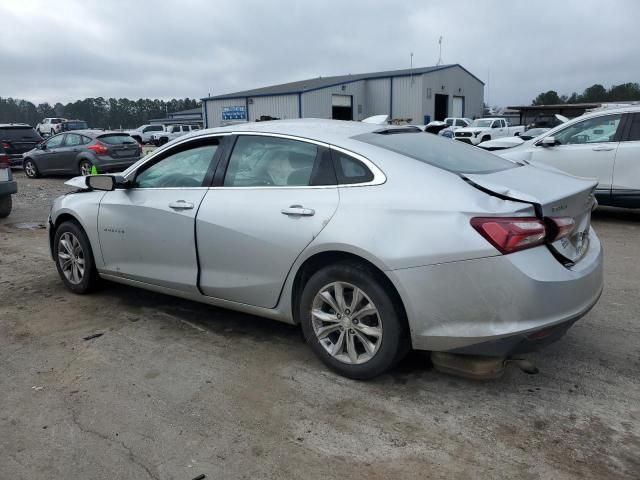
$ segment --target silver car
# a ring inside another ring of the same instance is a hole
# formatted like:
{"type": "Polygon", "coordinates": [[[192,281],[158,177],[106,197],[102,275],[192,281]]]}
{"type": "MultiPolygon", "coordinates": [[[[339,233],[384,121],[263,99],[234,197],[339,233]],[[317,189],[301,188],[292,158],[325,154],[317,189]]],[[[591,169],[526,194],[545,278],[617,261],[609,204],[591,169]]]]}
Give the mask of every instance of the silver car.
{"type": "Polygon", "coordinates": [[[603,287],[601,244],[590,225],[596,182],[507,160],[476,148],[410,129],[353,122],[308,119],[247,124],[200,131],[168,143],[118,175],[100,175],[70,180],[80,191],[56,199],[49,220],[50,244],[55,265],[65,285],[76,294],[90,292],[101,278],[302,326],[307,343],[327,366],[347,377],[365,380],[389,370],[410,348],[459,355],[479,355],[504,358],[557,339],[595,304],[603,287]]]}

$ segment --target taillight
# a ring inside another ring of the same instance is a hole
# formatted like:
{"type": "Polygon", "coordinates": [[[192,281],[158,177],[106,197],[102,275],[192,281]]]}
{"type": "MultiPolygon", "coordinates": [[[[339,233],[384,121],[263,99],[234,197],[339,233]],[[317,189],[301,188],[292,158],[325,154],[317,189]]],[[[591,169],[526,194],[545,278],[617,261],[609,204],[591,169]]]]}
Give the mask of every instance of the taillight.
{"type": "Polygon", "coordinates": [[[0,144],[2,147],[3,148],[7,149],[11,148],[11,145],[7,142],[3,142],[0,144]]]}
{"type": "Polygon", "coordinates": [[[0,153],[0,168],[10,168],[10,159],[8,155],[1,155],[0,153]]]}
{"type": "Polygon", "coordinates": [[[506,254],[540,245],[544,243],[546,238],[546,229],[544,223],[535,217],[477,217],[471,219],[471,225],[501,253],[506,254]]]}
{"type": "Polygon", "coordinates": [[[548,224],[547,222],[548,238],[549,242],[553,242],[559,240],[568,236],[572,233],[575,228],[576,224],[574,219],[570,217],[547,217],[548,224]]]}
{"type": "Polygon", "coordinates": [[[109,150],[108,149],[103,143],[98,142],[93,145],[91,145],[87,147],[88,149],[93,151],[94,152],[98,155],[103,155],[107,154],[109,150]]]}

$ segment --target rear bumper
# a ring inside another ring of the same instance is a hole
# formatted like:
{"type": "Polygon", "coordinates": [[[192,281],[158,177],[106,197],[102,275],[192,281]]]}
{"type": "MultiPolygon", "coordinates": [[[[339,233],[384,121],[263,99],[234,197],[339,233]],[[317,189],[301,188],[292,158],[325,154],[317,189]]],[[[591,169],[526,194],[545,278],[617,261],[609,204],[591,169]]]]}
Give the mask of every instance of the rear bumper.
{"type": "Polygon", "coordinates": [[[0,182],[0,195],[8,195],[17,193],[17,183],[14,181],[2,181],[4,182],[0,182]]]}
{"type": "Polygon", "coordinates": [[[587,313],[599,299],[603,286],[602,249],[598,238],[591,229],[589,251],[577,265],[567,268],[560,264],[544,246],[512,254],[387,272],[401,294],[408,316],[413,347],[417,349],[494,356],[505,356],[537,348],[561,337],[572,324],[587,313]]]}
{"type": "Polygon", "coordinates": [[[19,153],[21,154],[12,154],[8,155],[10,160],[10,163],[11,167],[22,167],[23,163],[23,154],[19,153]]]}

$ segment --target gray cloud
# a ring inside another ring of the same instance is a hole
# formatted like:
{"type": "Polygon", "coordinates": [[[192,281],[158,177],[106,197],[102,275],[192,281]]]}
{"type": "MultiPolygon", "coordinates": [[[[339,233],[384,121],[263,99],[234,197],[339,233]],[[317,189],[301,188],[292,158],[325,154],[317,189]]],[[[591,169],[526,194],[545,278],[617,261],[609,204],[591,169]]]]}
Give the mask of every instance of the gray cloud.
{"type": "Polygon", "coordinates": [[[438,57],[438,36],[444,35],[443,56],[445,63],[460,63],[486,82],[490,73],[489,102],[500,105],[528,103],[540,92],[553,88],[566,95],[600,81],[605,85],[639,80],[640,67],[638,58],[640,2],[618,0],[605,4],[593,0],[518,2],[459,0],[453,3],[414,1],[333,1],[313,2],[291,1],[222,1],[190,0],[155,2],[69,0],[62,2],[5,2],[0,7],[3,27],[0,31],[0,96],[24,98],[34,101],[65,102],[91,96],[140,98],[201,97],[312,77],[365,72],[409,67],[409,53],[414,52],[414,66],[434,65],[438,57]]]}

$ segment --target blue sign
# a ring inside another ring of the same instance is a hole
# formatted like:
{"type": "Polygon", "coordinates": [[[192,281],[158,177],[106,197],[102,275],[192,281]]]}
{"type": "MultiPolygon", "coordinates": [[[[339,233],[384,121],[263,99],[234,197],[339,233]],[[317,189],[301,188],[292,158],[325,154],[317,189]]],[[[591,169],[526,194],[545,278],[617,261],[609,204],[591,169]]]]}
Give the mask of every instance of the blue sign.
{"type": "Polygon", "coordinates": [[[246,120],[247,116],[246,107],[244,106],[232,106],[228,107],[223,107],[222,112],[222,120],[246,120]]]}

